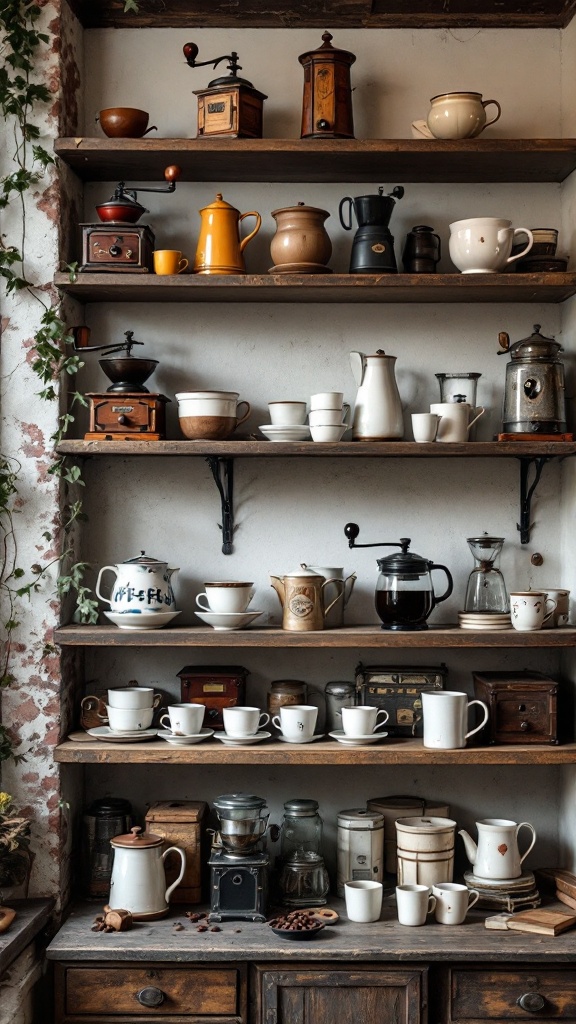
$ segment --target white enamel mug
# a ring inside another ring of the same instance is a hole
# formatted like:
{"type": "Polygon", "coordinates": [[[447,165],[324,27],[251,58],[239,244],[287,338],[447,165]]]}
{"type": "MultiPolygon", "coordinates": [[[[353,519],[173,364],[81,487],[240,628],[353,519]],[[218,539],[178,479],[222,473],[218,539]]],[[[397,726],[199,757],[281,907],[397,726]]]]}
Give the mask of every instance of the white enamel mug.
{"type": "Polygon", "coordinates": [[[417,884],[403,884],[396,887],[396,895],[398,919],[399,923],[406,926],[420,926],[425,924],[427,916],[435,910],[436,904],[436,898],[432,893],[430,887],[417,884]]]}
{"type": "Polygon", "coordinates": [[[488,720],[489,712],[488,706],[480,700],[468,700],[467,694],[456,691],[422,691],[423,723],[423,746],[427,748],[440,749],[457,749],[465,747],[467,739],[482,729],[488,720]],[[482,722],[467,732],[468,709],[474,705],[483,707],[484,715],[482,722]]]}
{"type": "Polygon", "coordinates": [[[509,265],[525,256],[533,246],[533,236],[530,230],[525,228],[513,228],[511,220],[489,217],[461,220],[450,224],[449,252],[453,263],[463,273],[493,273],[505,271],[509,265]],[[511,255],[513,243],[518,235],[525,235],[528,239],[527,245],[518,253],[511,255]]]}
{"type": "Polygon", "coordinates": [[[474,408],[467,403],[448,402],[446,403],[435,403],[430,406],[430,412],[439,417],[436,441],[447,443],[460,443],[468,441],[471,428],[484,413],[485,409],[481,407],[474,408]]]}
{"type": "Polygon", "coordinates": [[[535,631],[541,629],[544,623],[551,619],[558,603],[544,591],[530,591],[526,592],[509,592],[512,626],[519,631],[535,631]]]}
{"type": "Polygon", "coordinates": [[[433,885],[432,892],[436,899],[435,918],[437,922],[450,925],[459,925],[463,923],[469,910],[479,901],[480,894],[477,890],[469,889],[466,885],[450,882],[444,882],[433,885]]]}
{"type": "Polygon", "coordinates": [[[351,922],[366,923],[378,921],[380,917],[383,895],[383,884],[377,881],[369,880],[347,881],[344,886],[344,890],[347,916],[351,922]]]}

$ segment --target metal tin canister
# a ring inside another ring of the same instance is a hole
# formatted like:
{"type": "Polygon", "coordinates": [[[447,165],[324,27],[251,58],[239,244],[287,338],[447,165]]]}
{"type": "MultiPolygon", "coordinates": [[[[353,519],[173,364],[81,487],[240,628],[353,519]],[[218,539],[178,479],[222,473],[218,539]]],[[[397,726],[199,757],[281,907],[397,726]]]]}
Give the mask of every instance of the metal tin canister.
{"type": "Polygon", "coordinates": [[[356,687],[354,682],[340,681],[328,682],[325,688],[326,712],[326,731],[342,730],[342,720],[340,712],[342,707],[353,707],[356,703],[356,687]]]}
{"type": "Polygon", "coordinates": [[[398,819],[417,816],[433,816],[439,818],[449,818],[450,812],[449,805],[441,804],[418,797],[391,796],[369,799],[366,808],[383,814],[385,835],[384,842],[384,864],[386,873],[396,875],[397,871],[397,845],[395,824],[398,819]]]}
{"type": "Polygon", "coordinates": [[[306,682],[297,680],[279,680],[271,683],[270,691],[267,696],[267,708],[268,712],[271,716],[277,714],[282,706],[308,704],[308,687],[306,682]]]}
{"type": "Polygon", "coordinates": [[[344,898],[344,885],[346,881],[366,880],[383,881],[384,816],[380,813],[366,809],[353,809],[340,811],[338,815],[337,862],[337,895],[344,898]]]}

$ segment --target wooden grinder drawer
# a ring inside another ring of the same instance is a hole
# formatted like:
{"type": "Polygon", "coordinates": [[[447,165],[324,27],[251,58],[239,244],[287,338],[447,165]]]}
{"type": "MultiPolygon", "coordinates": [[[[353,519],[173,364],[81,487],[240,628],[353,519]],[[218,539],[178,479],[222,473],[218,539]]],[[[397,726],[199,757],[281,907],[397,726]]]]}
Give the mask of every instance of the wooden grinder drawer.
{"type": "Polygon", "coordinates": [[[524,1020],[560,1018],[567,1021],[576,1019],[576,970],[546,970],[535,964],[533,969],[496,971],[492,970],[452,970],[450,1021],[524,1020]]]}
{"type": "Polygon", "coordinates": [[[183,1017],[212,1016],[238,1018],[240,1011],[240,984],[239,973],[237,969],[151,966],[100,966],[90,967],[68,967],[65,971],[65,991],[64,1000],[65,1016],[94,1015],[100,1020],[108,1015],[116,1017],[120,1016],[183,1017]]]}

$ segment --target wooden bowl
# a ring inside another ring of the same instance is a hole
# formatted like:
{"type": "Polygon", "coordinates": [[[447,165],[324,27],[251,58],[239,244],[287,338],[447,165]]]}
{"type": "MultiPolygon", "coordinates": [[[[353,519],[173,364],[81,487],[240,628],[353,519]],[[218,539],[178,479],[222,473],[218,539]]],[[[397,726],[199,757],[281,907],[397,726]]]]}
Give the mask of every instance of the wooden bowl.
{"type": "Polygon", "coordinates": [[[149,131],[154,130],[155,126],[148,129],[149,113],[136,108],[124,107],[102,109],[96,119],[106,135],[113,138],[139,138],[143,136],[149,131]]]}

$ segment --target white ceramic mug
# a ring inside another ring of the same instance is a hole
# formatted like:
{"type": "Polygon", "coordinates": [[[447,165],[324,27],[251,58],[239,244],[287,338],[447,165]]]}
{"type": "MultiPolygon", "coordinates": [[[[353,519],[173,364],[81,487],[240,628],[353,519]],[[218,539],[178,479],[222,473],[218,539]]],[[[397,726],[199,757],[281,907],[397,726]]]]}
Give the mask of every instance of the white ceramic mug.
{"type": "Polygon", "coordinates": [[[428,412],[430,413],[415,413],[411,415],[412,428],[414,441],[419,443],[434,442],[436,439],[440,417],[437,413],[428,412]]]}
{"type": "Polygon", "coordinates": [[[163,697],[159,694],[155,694],[152,688],[135,686],[137,687],[122,687],[108,690],[108,705],[113,708],[136,709],[157,708],[160,704],[163,697]]]}
{"type": "Polygon", "coordinates": [[[482,93],[472,92],[452,92],[435,96],[430,99],[431,107],[427,117],[427,125],[434,137],[438,139],[449,140],[456,140],[477,137],[487,126],[496,122],[501,117],[501,109],[497,100],[482,100],[482,93]],[[490,105],[494,105],[497,109],[497,114],[488,121],[486,117],[486,108],[490,105]]]}
{"type": "Polygon", "coordinates": [[[432,892],[436,899],[435,916],[436,921],[443,924],[456,925],[462,924],[466,917],[468,910],[478,902],[480,894],[477,890],[469,889],[466,885],[450,882],[444,882],[433,885],[432,892]]]}
{"type": "Polygon", "coordinates": [[[147,729],[151,726],[154,711],[152,707],[131,709],[133,708],[119,708],[108,705],[106,707],[108,725],[113,732],[134,732],[147,729]]]}
{"type": "Polygon", "coordinates": [[[357,737],[370,735],[381,728],[388,722],[389,714],[386,710],[370,706],[354,706],[352,707],[341,707],[341,713],[343,730],[346,735],[355,736],[357,737]]]}
{"type": "Polygon", "coordinates": [[[272,724],[281,731],[286,740],[293,742],[300,742],[311,739],[314,733],[319,708],[309,705],[288,705],[280,707],[280,714],[272,717],[272,724]]]}
{"type": "Polygon", "coordinates": [[[468,441],[471,428],[484,413],[485,409],[481,407],[472,408],[468,403],[447,402],[449,403],[435,403],[430,406],[431,413],[439,417],[436,441],[446,443],[460,443],[468,441]]]}
{"type": "Polygon", "coordinates": [[[175,735],[198,735],[202,727],[205,711],[205,705],[201,704],[187,703],[180,703],[172,706],[168,706],[167,713],[161,717],[160,722],[166,728],[170,730],[175,735]]]}
{"type": "Polygon", "coordinates": [[[247,582],[222,581],[220,582],[209,582],[204,584],[206,591],[196,596],[196,604],[203,611],[209,612],[238,613],[246,611],[254,595],[253,583],[247,582]]]}
{"type": "Polygon", "coordinates": [[[223,709],[223,716],[224,728],[227,735],[231,737],[242,738],[253,736],[270,721],[270,716],[266,713],[261,712],[259,708],[246,706],[237,706],[223,709]]]}
{"type": "Polygon", "coordinates": [[[543,628],[556,628],[566,626],[569,621],[569,604],[570,590],[544,587],[540,587],[541,591],[547,595],[551,599],[556,601],[556,608],[551,617],[544,619],[543,628]]]}
{"type": "Polygon", "coordinates": [[[525,228],[512,228],[512,222],[502,218],[485,217],[462,220],[450,224],[449,252],[453,263],[463,273],[492,273],[505,271],[508,265],[525,256],[532,249],[533,239],[531,231],[525,228]],[[526,247],[512,256],[511,252],[515,238],[522,233],[529,238],[526,247]]]}
{"type": "Polygon", "coordinates": [[[438,690],[436,691],[422,691],[423,723],[423,746],[427,748],[444,749],[455,749],[464,748],[468,738],[481,730],[488,720],[489,712],[488,706],[480,700],[468,700],[467,694],[458,691],[438,690]],[[468,709],[475,704],[481,706],[484,711],[483,722],[467,732],[468,709]]]}
{"type": "Polygon", "coordinates": [[[383,894],[383,884],[377,881],[369,880],[347,881],[344,886],[344,890],[347,915],[350,921],[361,923],[375,922],[379,920],[381,911],[383,894]]]}
{"type": "Polygon", "coordinates": [[[304,424],[306,417],[306,403],[302,401],[274,401],[268,403],[270,415],[270,423],[274,425],[297,425],[304,424]]]}
{"type": "Polygon", "coordinates": [[[533,631],[541,629],[544,623],[551,618],[557,606],[557,602],[543,591],[530,591],[526,592],[510,592],[510,610],[512,625],[517,631],[533,631]]]}
{"type": "Polygon", "coordinates": [[[343,400],[344,396],[342,392],[323,392],[312,395],[310,399],[310,410],[329,409],[343,409],[343,400]]]}
{"type": "Polygon", "coordinates": [[[408,926],[420,926],[425,924],[427,916],[435,910],[436,904],[436,898],[432,893],[429,886],[415,884],[403,884],[396,887],[396,895],[398,919],[399,923],[408,926]]]}

